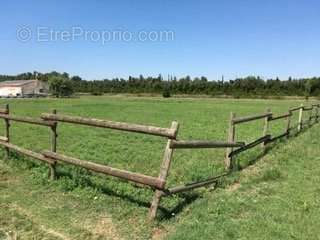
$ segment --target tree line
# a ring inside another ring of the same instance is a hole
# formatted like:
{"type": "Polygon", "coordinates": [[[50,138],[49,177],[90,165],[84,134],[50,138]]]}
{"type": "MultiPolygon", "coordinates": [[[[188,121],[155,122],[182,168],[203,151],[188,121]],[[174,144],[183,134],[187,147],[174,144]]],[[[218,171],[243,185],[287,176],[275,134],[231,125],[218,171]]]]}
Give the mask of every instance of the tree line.
{"type": "Polygon", "coordinates": [[[227,81],[219,80],[208,80],[205,76],[192,78],[188,76],[180,78],[172,77],[165,79],[160,75],[156,77],[145,77],[142,75],[135,77],[129,76],[128,79],[120,78],[87,81],[78,76],[71,76],[67,73],[50,72],[50,73],[29,72],[13,76],[0,75],[0,81],[25,79],[23,80],[36,79],[44,81],[49,83],[51,93],[56,96],[69,96],[75,92],[82,93],[90,93],[96,95],[100,95],[104,93],[147,93],[162,94],[168,97],[174,94],[193,94],[198,95],[202,94],[214,96],[219,96],[223,95],[232,96],[237,98],[246,97],[290,96],[320,96],[320,77],[297,79],[290,78],[285,80],[275,79],[263,79],[258,76],[250,76],[243,78],[239,78],[227,81]]]}

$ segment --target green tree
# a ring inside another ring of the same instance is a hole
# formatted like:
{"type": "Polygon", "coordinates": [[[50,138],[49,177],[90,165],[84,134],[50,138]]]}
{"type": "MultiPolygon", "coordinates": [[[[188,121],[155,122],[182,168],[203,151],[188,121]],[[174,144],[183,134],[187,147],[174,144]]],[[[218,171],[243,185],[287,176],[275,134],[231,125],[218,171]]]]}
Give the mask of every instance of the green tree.
{"type": "Polygon", "coordinates": [[[170,98],[171,97],[170,86],[169,87],[169,82],[165,82],[164,87],[162,94],[163,97],[166,98],[170,98]]]}
{"type": "Polygon", "coordinates": [[[71,81],[69,79],[62,76],[53,76],[49,78],[49,89],[52,95],[56,97],[70,97],[74,92],[73,86],[71,81]]]}

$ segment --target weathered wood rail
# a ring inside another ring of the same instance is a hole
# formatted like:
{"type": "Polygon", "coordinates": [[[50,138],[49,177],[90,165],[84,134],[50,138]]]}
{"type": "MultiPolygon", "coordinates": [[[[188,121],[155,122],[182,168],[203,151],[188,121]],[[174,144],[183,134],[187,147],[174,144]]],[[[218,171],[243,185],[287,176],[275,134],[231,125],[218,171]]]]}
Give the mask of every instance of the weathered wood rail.
{"type": "Polygon", "coordinates": [[[239,154],[260,145],[265,152],[268,144],[275,142],[279,139],[290,136],[291,131],[296,129],[298,133],[306,126],[310,126],[314,123],[317,123],[320,117],[319,114],[320,104],[314,104],[308,107],[302,105],[294,108],[290,108],[286,114],[274,115],[268,108],[265,113],[251,116],[242,117],[238,117],[232,112],[230,116],[228,135],[226,142],[209,140],[177,140],[179,126],[178,122],[172,122],[171,127],[167,128],[128,123],[58,114],[55,109],[50,113],[45,113],[41,114],[41,118],[24,117],[12,115],[8,105],[0,109],[0,116],[5,122],[5,135],[0,137],[0,145],[5,148],[6,157],[10,157],[10,150],[17,152],[31,158],[36,159],[49,165],[49,176],[53,181],[56,177],[56,167],[57,163],[69,164],[84,168],[90,171],[126,180],[149,188],[155,191],[149,212],[150,219],[155,219],[160,203],[162,197],[207,186],[217,182],[217,179],[228,174],[230,171],[235,169],[235,157],[239,154]],[[59,122],[80,125],[85,125],[91,127],[106,128],[116,130],[157,136],[168,139],[165,149],[158,177],[146,175],[95,163],[93,161],[83,160],[61,154],[57,152],[57,130],[59,122]],[[171,164],[173,158],[174,150],[179,149],[210,149],[213,148],[226,148],[224,163],[227,171],[219,176],[209,177],[204,180],[171,187],[166,186],[171,164]],[[11,122],[17,122],[47,127],[51,130],[51,149],[42,151],[42,153],[38,153],[31,150],[20,147],[10,142],[10,130],[11,122]],[[262,136],[255,140],[248,143],[236,140],[236,125],[263,120],[264,122],[262,136]],[[269,131],[270,123],[279,120],[285,120],[286,124],[284,132],[276,136],[270,136],[269,131]],[[299,118],[298,123],[292,124],[292,117],[295,112],[299,112],[299,118]],[[304,119],[303,112],[309,112],[308,118],[304,119]]]}
{"type": "Polygon", "coordinates": [[[98,173],[102,173],[137,183],[138,183],[159,189],[164,189],[165,181],[161,179],[141,174],[123,170],[95,163],[92,161],[85,161],[59,154],[49,151],[44,151],[43,154],[46,158],[51,159],[54,161],[59,161],[63,162],[84,168],[98,173]]]}
{"type": "Polygon", "coordinates": [[[227,173],[226,173],[221,174],[221,175],[209,178],[205,180],[200,181],[186,184],[174,187],[168,189],[163,192],[163,195],[166,196],[179,193],[182,192],[192,190],[198,188],[207,186],[213,184],[211,183],[216,183],[218,179],[224,176],[227,176],[227,173]]]}
{"type": "Polygon", "coordinates": [[[282,119],[287,118],[292,116],[292,113],[288,113],[281,115],[277,116],[273,117],[275,116],[272,116],[267,120],[272,121],[273,121],[282,119]]]}
{"type": "Polygon", "coordinates": [[[49,158],[47,158],[42,154],[37,153],[27,149],[22,148],[18,146],[7,142],[2,140],[0,140],[0,145],[4,146],[5,147],[15,151],[26,156],[39,160],[45,162],[49,164],[54,164],[55,161],[49,158]]]}
{"type": "Polygon", "coordinates": [[[97,119],[70,116],[54,114],[42,114],[41,117],[42,119],[47,120],[63,122],[90,126],[97,127],[113,129],[131,132],[141,133],[153,135],[158,136],[167,137],[173,139],[177,136],[177,129],[161,128],[152,126],[148,126],[135,124],[126,123],[110,121],[97,119]]]}
{"type": "Polygon", "coordinates": [[[272,116],[272,113],[268,113],[264,114],[252,116],[238,118],[234,118],[232,121],[235,126],[237,124],[249,122],[261,119],[268,118],[272,116]]]}
{"type": "Polygon", "coordinates": [[[4,114],[0,114],[0,118],[13,121],[27,123],[37,125],[51,127],[55,125],[55,122],[51,121],[44,121],[40,119],[38,119],[27,117],[23,117],[12,115],[4,114]]]}
{"type": "Polygon", "coordinates": [[[244,146],[233,151],[229,154],[229,157],[232,157],[240,153],[250,149],[256,146],[261,144],[262,143],[270,141],[271,137],[271,135],[267,135],[265,136],[264,136],[256,140],[245,145],[244,146]]]}
{"type": "Polygon", "coordinates": [[[245,145],[245,143],[243,142],[239,142],[235,143],[231,142],[227,142],[207,141],[200,140],[184,141],[174,141],[176,140],[172,141],[170,147],[174,149],[182,149],[201,148],[225,148],[230,147],[234,148],[237,147],[241,147],[245,145]]]}
{"type": "Polygon", "coordinates": [[[291,108],[290,107],[289,112],[293,112],[297,111],[304,108],[302,107],[304,106],[300,106],[298,107],[291,108]]]}
{"type": "Polygon", "coordinates": [[[287,136],[288,136],[288,132],[284,132],[286,133],[283,133],[274,137],[271,138],[266,141],[267,143],[271,143],[276,141],[287,136]]]}

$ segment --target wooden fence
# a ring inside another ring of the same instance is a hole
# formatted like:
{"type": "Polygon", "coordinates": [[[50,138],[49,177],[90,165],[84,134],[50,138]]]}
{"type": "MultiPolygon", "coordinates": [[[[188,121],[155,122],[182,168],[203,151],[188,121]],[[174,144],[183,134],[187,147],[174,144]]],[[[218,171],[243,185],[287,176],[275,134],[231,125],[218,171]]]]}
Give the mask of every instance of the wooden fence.
{"type": "Polygon", "coordinates": [[[5,136],[0,137],[0,143],[5,149],[6,157],[9,157],[10,149],[19,153],[44,162],[49,165],[49,176],[53,181],[56,177],[56,166],[58,162],[78,166],[89,170],[95,172],[119,178],[148,187],[155,192],[151,204],[149,215],[150,219],[154,219],[156,215],[162,197],[206,186],[215,182],[218,178],[234,169],[234,157],[240,153],[261,144],[264,151],[267,144],[283,137],[289,137],[290,133],[293,129],[291,126],[291,117],[295,111],[299,111],[299,121],[297,127],[299,133],[304,126],[318,122],[320,104],[307,107],[302,106],[290,109],[287,113],[278,116],[274,116],[269,109],[265,114],[246,117],[236,118],[235,114],[231,112],[228,137],[227,142],[195,140],[188,141],[182,140],[177,140],[179,126],[178,122],[172,122],[171,127],[165,128],[97,119],[63,115],[59,114],[54,110],[50,113],[43,113],[39,119],[34,118],[11,115],[7,104],[5,108],[0,109],[0,118],[4,119],[5,123],[5,136]],[[95,163],[92,161],[82,160],[57,153],[57,128],[59,122],[102,128],[114,129],[115,130],[145,134],[166,138],[167,142],[158,177],[155,177],[129,171],[95,163]],[[184,185],[167,188],[166,183],[174,151],[174,149],[193,149],[195,148],[226,148],[225,167],[227,172],[215,177],[210,177],[206,180],[190,183],[184,185]],[[14,144],[10,143],[10,124],[13,122],[19,122],[47,127],[51,128],[51,150],[45,150],[41,153],[37,153],[31,150],[22,148],[14,144]],[[236,142],[236,125],[256,120],[264,120],[264,127],[262,137],[250,143],[240,142],[236,142]],[[268,133],[269,122],[285,119],[287,123],[284,132],[277,136],[273,137],[268,133]],[[303,112],[309,112],[309,117],[305,122],[303,119],[303,112]]]}
{"type": "Polygon", "coordinates": [[[267,109],[266,113],[258,115],[238,118],[236,118],[236,114],[232,113],[230,118],[228,136],[228,141],[235,141],[236,135],[236,125],[253,121],[262,120],[264,121],[264,125],[262,135],[261,137],[253,141],[254,142],[247,143],[243,146],[237,149],[231,148],[226,148],[225,163],[225,170],[234,170],[236,166],[234,159],[235,156],[240,153],[250,149],[256,146],[261,144],[263,152],[265,151],[268,144],[273,142],[284,137],[289,138],[291,131],[296,129],[299,134],[305,125],[310,126],[313,124],[318,122],[319,118],[319,112],[320,104],[314,104],[309,107],[301,106],[289,109],[288,112],[280,115],[274,116],[270,109],[267,109]],[[283,132],[276,136],[269,135],[269,128],[270,122],[276,121],[278,120],[285,120],[286,122],[285,128],[283,132]],[[292,126],[292,119],[293,113],[298,111],[299,113],[298,123],[292,126]],[[309,112],[309,116],[305,121],[303,118],[303,112],[309,112]]]}

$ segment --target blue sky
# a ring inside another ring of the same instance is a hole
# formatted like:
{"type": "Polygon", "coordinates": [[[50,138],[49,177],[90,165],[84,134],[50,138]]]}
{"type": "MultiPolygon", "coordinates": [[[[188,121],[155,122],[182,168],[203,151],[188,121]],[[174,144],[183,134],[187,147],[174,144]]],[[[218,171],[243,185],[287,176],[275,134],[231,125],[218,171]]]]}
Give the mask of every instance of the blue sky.
{"type": "Polygon", "coordinates": [[[160,73],[166,76],[170,74],[178,76],[206,76],[210,79],[220,79],[223,74],[226,79],[251,75],[258,75],[266,78],[278,76],[284,80],[290,76],[297,77],[320,76],[320,24],[320,1],[276,0],[262,1],[250,0],[234,1],[228,0],[222,1],[206,0],[200,1],[174,0],[150,1],[144,0],[76,1],[56,0],[49,1],[31,0],[27,1],[5,0],[0,2],[0,74],[14,74],[34,70],[44,72],[55,70],[68,72],[73,75],[79,75],[87,79],[96,79],[144,75],[155,76],[160,73]],[[60,38],[53,41],[39,42],[37,36],[39,27],[56,31],[71,31],[75,27],[79,27],[85,31],[127,31],[134,34],[144,31],[174,31],[174,39],[167,41],[110,41],[103,45],[100,41],[80,38],[63,42],[60,38]],[[32,33],[32,39],[22,43],[17,36],[17,31],[26,26],[32,33]]]}

